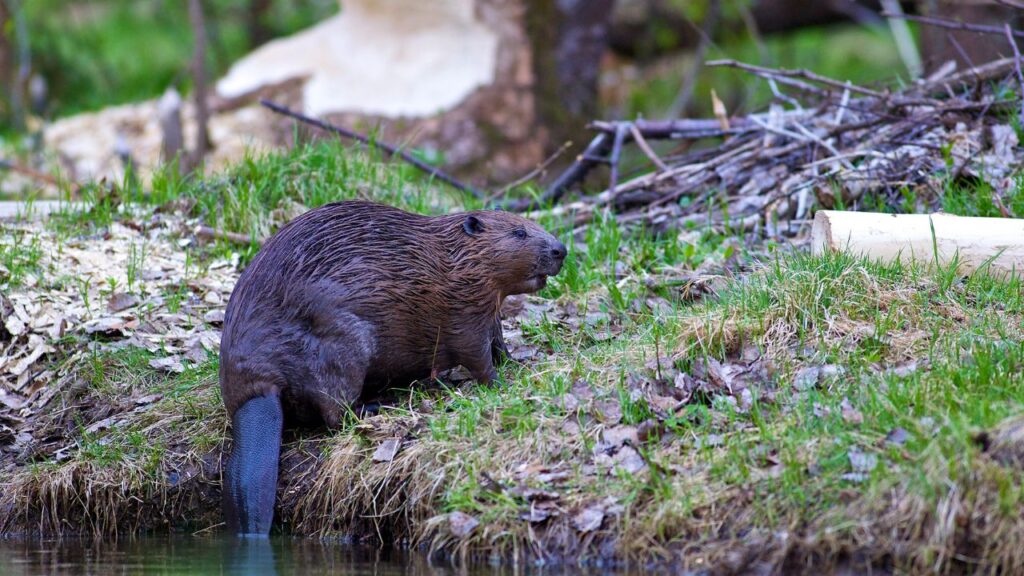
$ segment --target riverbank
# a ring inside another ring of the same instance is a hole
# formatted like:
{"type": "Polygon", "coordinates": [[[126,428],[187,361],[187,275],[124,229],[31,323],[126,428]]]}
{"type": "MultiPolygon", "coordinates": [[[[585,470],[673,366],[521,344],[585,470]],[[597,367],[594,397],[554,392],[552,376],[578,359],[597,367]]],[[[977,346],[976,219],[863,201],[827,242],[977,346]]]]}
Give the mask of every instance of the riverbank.
{"type": "MultiPolygon", "coordinates": [[[[1021,515],[1024,421],[1024,285],[901,264],[881,265],[838,254],[815,258],[787,246],[747,244],[725,233],[696,228],[659,239],[598,219],[576,238],[557,220],[542,222],[570,244],[571,259],[543,293],[509,301],[503,310],[512,357],[494,386],[477,386],[460,372],[383,397],[380,414],[350,419],[337,431],[299,431],[285,438],[276,522],[283,532],[416,547],[466,560],[615,561],[643,565],[662,562],[723,572],[840,563],[919,572],[1013,571],[1024,567],[1024,523],[1021,515]]],[[[366,196],[421,212],[444,212],[462,204],[404,172],[326,144],[244,163],[228,174],[196,182],[158,175],[150,188],[87,193],[88,212],[53,212],[47,221],[6,223],[0,236],[1,323],[0,338],[0,532],[109,534],[167,530],[208,533],[220,526],[220,460],[228,433],[217,386],[216,350],[226,297],[257,245],[209,239],[197,226],[262,238],[303,209],[337,199],[366,196]]]]}

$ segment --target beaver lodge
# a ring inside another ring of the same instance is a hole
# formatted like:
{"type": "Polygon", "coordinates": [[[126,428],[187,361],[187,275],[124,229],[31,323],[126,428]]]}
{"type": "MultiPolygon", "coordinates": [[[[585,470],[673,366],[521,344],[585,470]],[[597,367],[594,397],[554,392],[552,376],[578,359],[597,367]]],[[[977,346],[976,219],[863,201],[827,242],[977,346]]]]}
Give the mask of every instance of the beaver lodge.
{"type": "MultiPolygon", "coordinates": [[[[460,369],[384,396],[378,415],[348,418],[338,431],[298,430],[284,438],[275,528],[286,533],[414,547],[462,561],[619,562],[732,572],[756,569],[797,571],[826,564],[928,573],[1013,573],[1024,569],[1024,286],[1019,277],[1003,279],[907,262],[879,263],[840,253],[811,256],[804,250],[809,215],[818,207],[1024,217],[1019,72],[1009,59],[893,91],[855,86],[802,72],[741,67],[795,90],[786,106],[751,115],[661,125],[651,122],[595,122],[593,148],[545,193],[545,203],[510,201],[570,245],[565,268],[540,295],[511,299],[502,312],[513,360],[500,369],[501,383],[478,387],[460,369]],[[571,185],[599,164],[601,192],[570,199],[571,185]],[[710,141],[681,154],[656,154],[647,140],[710,141]],[[618,163],[630,151],[638,152],[638,170],[618,163]]],[[[230,290],[264,236],[309,207],[344,198],[370,198],[427,214],[481,205],[369,154],[322,142],[241,163],[222,176],[183,180],[172,170],[116,190],[83,187],[84,210],[56,210],[44,223],[28,215],[3,224],[0,241],[0,532],[121,536],[146,531],[216,532],[220,524],[221,457],[229,434],[217,384],[219,331],[230,290]]]]}

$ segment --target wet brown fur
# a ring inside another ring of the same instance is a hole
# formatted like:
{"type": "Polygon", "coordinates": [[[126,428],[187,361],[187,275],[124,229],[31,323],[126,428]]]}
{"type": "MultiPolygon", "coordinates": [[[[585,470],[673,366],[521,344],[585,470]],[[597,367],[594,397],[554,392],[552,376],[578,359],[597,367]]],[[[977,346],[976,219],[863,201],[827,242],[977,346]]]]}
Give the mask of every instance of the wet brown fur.
{"type": "Polygon", "coordinates": [[[376,389],[405,384],[459,364],[465,366],[479,382],[495,378],[494,353],[504,348],[498,311],[506,295],[539,291],[548,275],[558,274],[565,252],[564,246],[537,224],[513,214],[486,210],[431,218],[370,202],[342,202],[315,209],[294,220],[270,239],[241,276],[228,303],[221,347],[220,379],[223,397],[229,416],[252,397],[279,392],[286,414],[305,419],[318,415],[328,426],[338,423],[346,407],[359,400],[366,386],[376,389]]]}

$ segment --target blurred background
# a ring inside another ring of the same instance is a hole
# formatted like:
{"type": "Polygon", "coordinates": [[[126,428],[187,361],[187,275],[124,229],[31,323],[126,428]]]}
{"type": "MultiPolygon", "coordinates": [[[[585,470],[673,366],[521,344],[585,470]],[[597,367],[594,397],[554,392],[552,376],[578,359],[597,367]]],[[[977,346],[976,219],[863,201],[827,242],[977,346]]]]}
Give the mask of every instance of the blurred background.
{"type": "Polygon", "coordinates": [[[712,90],[731,116],[755,111],[780,98],[769,85],[732,69],[703,67],[705,60],[731,59],[769,67],[802,68],[869,87],[898,87],[952,65],[961,69],[1010,54],[1007,43],[990,35],[920,27],[916,22],[882,16],[883,12],[931,15],[988,25],[1019,24],[1020,10],[1011,0],[922,0],[918,2],[833,0],[441,0],[428,3],[397,0],[0,0],[0,162],[0,194],[14,198],[47,183],[42,174],[77,181],[121,178],[128,164],[140,171],[177,159],[186,168],[216,169],[244,157],[247,150],[285,146],[306,135],[257,105],[262,97],[407,147],[424,159],[479,183],[507,182],[529,171],[559,150],[566,152],[551,165],[565,164],[586,141],[585,123],[595,119],[712,117],[712,90]]]}

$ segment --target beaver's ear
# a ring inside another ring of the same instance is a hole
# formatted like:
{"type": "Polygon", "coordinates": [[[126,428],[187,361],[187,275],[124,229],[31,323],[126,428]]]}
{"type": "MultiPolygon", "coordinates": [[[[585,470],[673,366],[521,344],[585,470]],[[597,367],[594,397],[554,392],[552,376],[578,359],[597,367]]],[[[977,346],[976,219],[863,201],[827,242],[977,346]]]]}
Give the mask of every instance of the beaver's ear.
{"type": "Polygon", "coordinates": [[[463,228],[466,234],[470,236],[473,236],[483,231],[484,229],[482,222],[476,217],[472,215],[467,215],[463,224],[463,228]]]}

